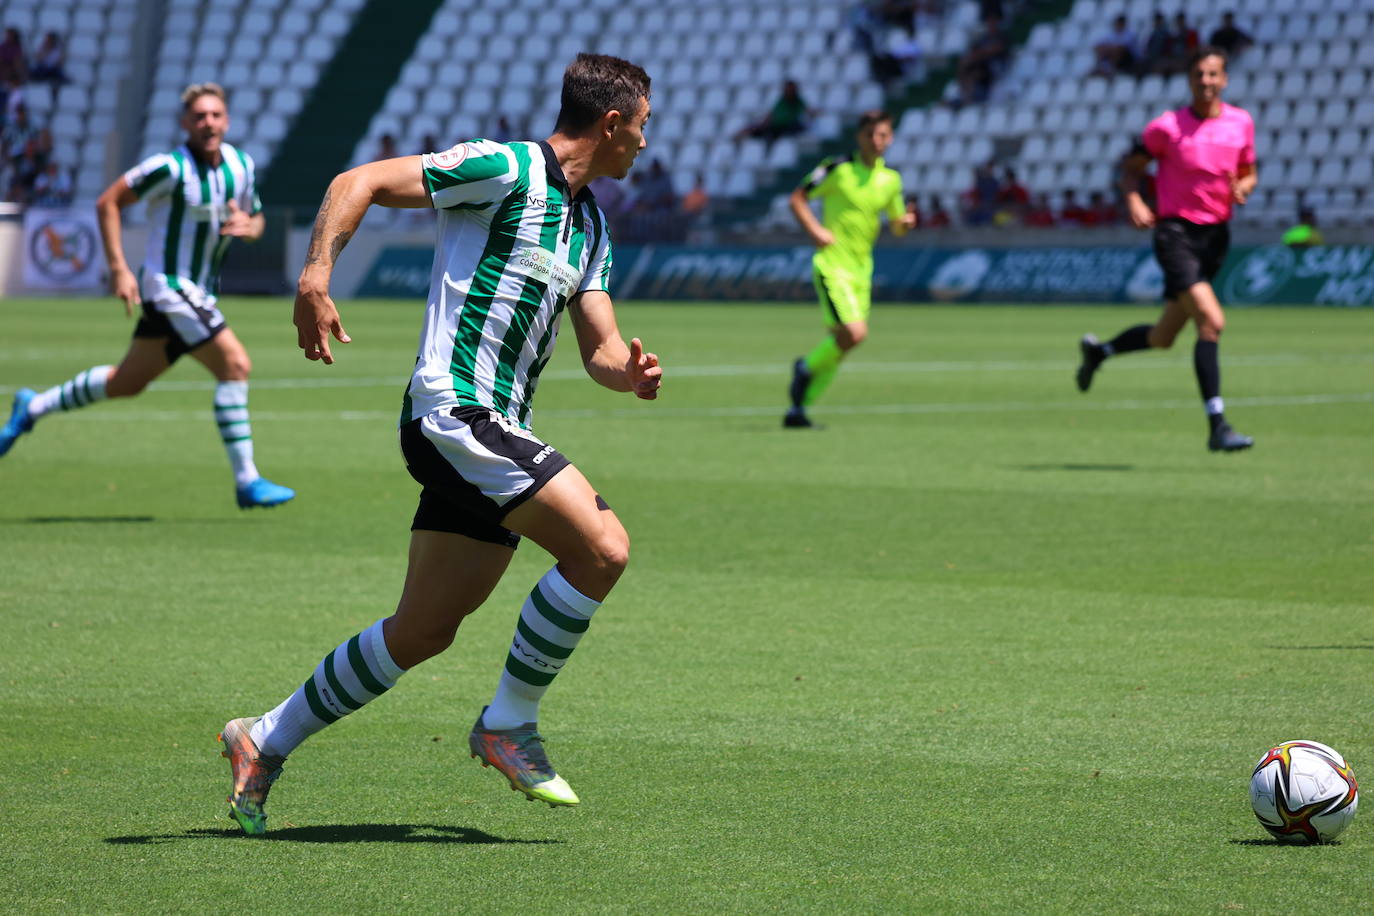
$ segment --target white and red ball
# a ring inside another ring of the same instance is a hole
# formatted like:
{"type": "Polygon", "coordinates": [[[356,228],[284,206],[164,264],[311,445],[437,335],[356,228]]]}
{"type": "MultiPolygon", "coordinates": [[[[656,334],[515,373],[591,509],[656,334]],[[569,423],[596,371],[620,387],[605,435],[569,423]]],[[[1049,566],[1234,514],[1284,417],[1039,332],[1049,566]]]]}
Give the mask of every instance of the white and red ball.
{"type": "Polygon", "coordinates": [[[1251,805],[1261,824],[1281,842],[1313,844],[1330,842],[1345,830],[1355,815],[1358,802],[1358,787],[1351,768],[1343,756],[1330,747],[1315,741],[1301,740],[1284,742],[1269,749],[1254,768],[1250,784],[1251,805]]]}

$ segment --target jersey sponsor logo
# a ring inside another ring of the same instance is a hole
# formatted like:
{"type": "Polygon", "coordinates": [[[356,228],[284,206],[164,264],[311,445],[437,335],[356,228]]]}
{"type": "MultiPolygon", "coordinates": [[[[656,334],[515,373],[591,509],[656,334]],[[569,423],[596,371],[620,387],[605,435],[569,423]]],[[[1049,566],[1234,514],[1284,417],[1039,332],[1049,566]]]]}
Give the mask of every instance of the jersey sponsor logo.
{"type": "Polygon", "coordinates": [[[467,147],[460,143],[446,150],[431,154],[431,161],[435,167],[448,170],[456,168],[466,157],[468,153],[467,147]]]}
{"type": "Polygon", "coordinates": [[[551,213],[555,214],[560,213],[562,209],[562,205],[561,201],[552,201],[546,197],[537,197],[533,195],[525,194],[525,202],[527,207],[533,209],[545,209],[551,213]]]}
{"type": "Polygon", "coordinates": [[[575,289],[581,278],[581,272],[576,270],[570,265],[560,261],[548,250],[533,246],[527,246],[512,253],[509,264],[514,271],[553,288],[558,295],[565,296],[575,289]]]}

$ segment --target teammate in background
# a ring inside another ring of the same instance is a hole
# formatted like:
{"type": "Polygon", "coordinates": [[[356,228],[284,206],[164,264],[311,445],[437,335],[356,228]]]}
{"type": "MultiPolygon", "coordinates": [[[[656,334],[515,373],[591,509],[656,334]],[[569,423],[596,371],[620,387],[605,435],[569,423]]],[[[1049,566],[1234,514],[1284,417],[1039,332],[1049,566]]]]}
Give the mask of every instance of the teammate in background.
{"type": "Polygon", "coordinates": [[[900,174],[886,167],[882,156],[893,140],[893,117],[885,111],[871,110],[861,114],[857,130],[857,153],[822,161],[790,196],[791,212],[818,248],[813,258],[813,279],[830,331],[806,356],[795,359],[789,393],[791,404],[782,421],[785,428],[805,428],[813,425],[805,410],[829,387],[844,357],[867,337],[871,306],[872,250],[880,229],[879,215],[886,211],[894,234],[903,235],[918,224],[914,208],[905,207],[900,174]],[[808,202],[811,197],[822,198],[822,220],[817,219],[808,202]]]}
{"type": "Polygon", "coordinates": [[[564,75],[561,110],[553,134],[544,142],[468,141],[441,152],[374,162],[336,176],[323,199],[299,283],[294,317],[305,358],[333,363],[329,337],[349,342],[327,288],[335,261],[370,205],[438,209],[436,252],[418,359],[403,402],[399,442],[409,471],[423,487],[413,525],[407,574],[397,609],[328,653],[299,689],[262,717],[233,719],[220,734],[232,769],[231,816],[251,835],[265,831],[264,802],[288,754],[305,739],[388,690],[405,671],[447,649],[464,617],[482,605],[507,568],[522,535],[552,553],[557,563],[536,583],[521,611],[493,700],[478,716],[469,737],[470,754],[495,767],[529,798],[555,805],[577,805],[579,798],[548,762],[537,727],[540,700],[628,563],[628,535],[613,511],[573,464],[529,432],[531,402],[541,371],[551,355],[562,311],[569,309],[586,372],[601,386],[656,399],[663,370],[637,339],[623,343],[608,292],[612,253],[605,219],[586,185],[600,175],[623,179],[645,144],[651,80],[640,67],[614,57],[581,53],[564,75]]]}
{"type": "Polygon", "coordinates": [[[1220,101],[1227,82],[1226,53],[1211,46],[1194,52],[1187,67],[1192,104],[1160,115],[1145,128],[1140,145],[1124,163],[1122,188],[1132,221],[1137,228],[1154,228],[1154,249],[1165,278],[1165,309],[1156,324],[1130,327],[1104,344],[1090,333],[1080,341],[1082,361],[1075,377],[1080,390],[1087,392],[1100,365],[1109,357],[1148,348],[1169,348],[1190,318],[1196,324],[1198,335],[1194,350],[1194,366],[1210,429],[1208,448],[1213,451],[1235,451],[1252,447],[1253,439],[1235,432],[1224,417],[1217,344],[1225,324],[1222,307],[1211,283],[1227,255],[1232,206],[1245,203],[1257,184],[1253,118],[1244,110],[1220,101]],[[1139,185],[1151,158],[1157,161],[1157,212],[1142,200],[1139,185]]]}
{"type": "Polygon", "coordinates": [[[235,237],[255,241],[262,235],[265,223],[256,189],[254,164],[249,156],[223,140],[230,125],[224,90],[214,82],[188,86],[182,94],[181,126],[187,131],[185,143],[168,153],[151,156],[117,179],[100,195],[96,205],[113,294],[122,301],[130,318],[135,304],[142,307],[129,349],[118,367],[103,365],[84,370],[68,381],[41,393],[23,387],[15,395],[10,419],[0,432],[0,456],[47,413],[85,407],[105,399],[136,396],[188,352],[217,378],[213,412],[233,470],[238,505],[243,508],[278,505],[294,498],[294,491],[261,477],[255,465],[247,404],[250,361],[246,351],[216,306],[219,269],[226,250],[235,237]],[[140,200],[147,201],[149,236],[140,278],[135,276],[124,257],[120,210],[140,200]]]}

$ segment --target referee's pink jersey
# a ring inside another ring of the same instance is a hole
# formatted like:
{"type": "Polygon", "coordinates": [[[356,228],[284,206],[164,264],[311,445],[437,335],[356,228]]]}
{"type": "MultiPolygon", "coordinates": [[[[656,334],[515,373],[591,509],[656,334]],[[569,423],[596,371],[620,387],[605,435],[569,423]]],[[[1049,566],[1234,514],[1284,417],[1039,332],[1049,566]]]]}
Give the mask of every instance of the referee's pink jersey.
{"type": "Polygon", "coordinates": [[[1166,112],[1149,123],[1141,136],[1144,146],[1157,162],[1156,180],[1157,214],[1160,218],[1177,217],[1199,224],[1214,224],[1228,220],[1232,215],[1231,178],[1239,173],[1241,167],[1255,164],[1253,119],[1244,109],[1223,103],[1218,117],[1202,118],[1189,106],[1166,112]]]}

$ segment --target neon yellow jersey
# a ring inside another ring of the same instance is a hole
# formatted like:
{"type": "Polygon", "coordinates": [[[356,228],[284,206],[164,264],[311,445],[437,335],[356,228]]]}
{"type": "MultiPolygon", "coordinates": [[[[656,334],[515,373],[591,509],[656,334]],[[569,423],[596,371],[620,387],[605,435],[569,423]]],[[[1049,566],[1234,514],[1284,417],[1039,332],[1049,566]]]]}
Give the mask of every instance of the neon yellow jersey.
{"type": "Polygon", "coordinates": [[[801,186],[808,198],[822,198],[822,223],[835,236],[835,243],[817,251],[813,261],[817,269],[872,273],[872,249],[880,230],[879,215],[886,210],[890,220],[900,220],[905,212],[905,208],[900,173],[886,167],[882,158],[878,158],[871,169],[855,155],[825,159],[811,172],[801,186]]]}

